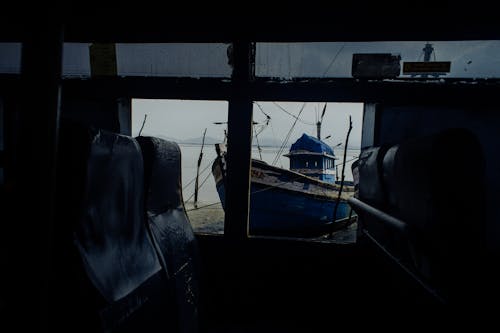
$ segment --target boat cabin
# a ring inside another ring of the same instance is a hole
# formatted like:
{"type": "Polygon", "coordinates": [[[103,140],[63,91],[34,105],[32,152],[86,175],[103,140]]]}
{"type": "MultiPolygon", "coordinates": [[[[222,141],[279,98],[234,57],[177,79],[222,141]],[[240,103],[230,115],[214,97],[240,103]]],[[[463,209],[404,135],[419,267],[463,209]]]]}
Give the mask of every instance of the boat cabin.
{"type": "Polygon", "coordinates": [[[314,137],[304,133],[296,142],[292,144],[289,153],[284,155],[290,159],[290,170],[295,171],[320,180],[331,183],[335,183],[335,162],[336,158],[333,149],[324,142],[314,137]]]}

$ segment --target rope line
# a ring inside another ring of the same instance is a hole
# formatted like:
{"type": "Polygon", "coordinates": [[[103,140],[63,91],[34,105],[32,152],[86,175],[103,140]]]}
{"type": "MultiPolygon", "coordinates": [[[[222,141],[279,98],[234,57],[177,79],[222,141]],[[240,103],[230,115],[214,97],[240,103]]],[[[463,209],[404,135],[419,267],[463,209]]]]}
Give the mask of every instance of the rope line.
{"type": "MultiPolygon", "coordinates": [[[[199,173],[202,174],[203,174],[204,171],[206,171],[206,169],[212,165],[216,158],[215,158],[199,173]]],[[[192,180],[185,185],[183,186],[183,190],[184,190],[191,184],[195,181],[196,177],[195,176],[192,180]]]]}
{"type": "Polygon", "coordinates": [[[274,166],[277,162],[285,147],[297,122],[300,118],[299,118],[301,113],[302,113],[306,105],[306,103],[304,103],[301,108],[298,115],[295,120],[287,135],[280,148],[272,164],[274,166]]]}
{"type": "Polygon", "coordinates": [[[307,122],[301,119],[297,116],[296,116],[285,109],[277,103],[275,102],[273,102],[277,107],[286,113],[302,123],[306,124],[307,125],[315,126],[317,124],[307,122]]]}
{"type": "MultiPolygon", "coordinates": [[[[199,186],[198,188],[200,189],[203,185],[208,179],[211,175],[211,174],[210,172],[207,176],[199,186]]],[[[187,202],[193,197],[195,193],[194,193],[185,201],[187,202]]]]}

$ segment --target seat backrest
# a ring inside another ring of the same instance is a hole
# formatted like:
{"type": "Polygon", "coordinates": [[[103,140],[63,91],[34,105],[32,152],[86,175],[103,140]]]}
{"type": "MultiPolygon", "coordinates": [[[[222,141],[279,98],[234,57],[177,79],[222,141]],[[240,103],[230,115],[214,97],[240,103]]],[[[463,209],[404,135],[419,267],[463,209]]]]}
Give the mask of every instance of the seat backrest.
{"type": "MultiPolygon", "coordinates": [[[[71,330],[116,332],[165,330],[171,328],[173,319],[173,297],[168,286],[167,276],[147,227],[144,203],[144,172],[141,150],[136,140],[130,137],[92,128],[70,125],[61,125],[61,141],[59,167],[58,205],[56,239],[56,280],[60,281],[54,285],[55,296],[51,320],[55,326],[68,328],[70,324],[71,330]]],[[[173,331],[178,330],[175,322],[173,331]]]]}
{"type": "Polygon", "coordinates": [[[87,162],[86,189],[83,200],[82,218],[77,222],[75,230],[75,243],[80,253],[87,272],[94,284],[108,301],[116,301],[128,294],[162,268],[144,226],[143,205],[143,168],[141,155],[138,145],[132,138],[99,130],[95,130],[90,133],[91,141],[89,157],[87,162]]]}
{"type": "Polygon", "coordinates": [[[180,332],[196,332],[198,328],[198,252],[197,245],[192,228],[185,210],[182,194],[181,175],[181,155],[180,148],[176,143],[153,137],[137,137],[143,154],[145,179],[146,206],[149,224],[153,235],[163,256],[173,286],[177,301],[177,313],[179,321],[180,332]]]}
{"type": "MultiPolygon", "coordinates": [[[[485,162],[480,143],[474,133],[465,129],[453,128],[432,135],[415,138],[391,147],[372,163],[360,163],[360,199],[405,222],[406,228],[406,235],[397,234],[377,222],[366,226],[372,235],[388,249],[393,251],[400,260],[410,262],[424,280],[437,289],[446,300],[455,303],[464,298],[466,290],[472,291],[471,285],[464,286],[474,280],[481,254],[481,231],[484,220],[484,186],[485,162]],[[376,174],[378,187],[372,186],[376,174]],[[374,196],[381,200],[373,201],[374,196]]],[[[367,152],[378,149],[370,148],[367,152]]]]}

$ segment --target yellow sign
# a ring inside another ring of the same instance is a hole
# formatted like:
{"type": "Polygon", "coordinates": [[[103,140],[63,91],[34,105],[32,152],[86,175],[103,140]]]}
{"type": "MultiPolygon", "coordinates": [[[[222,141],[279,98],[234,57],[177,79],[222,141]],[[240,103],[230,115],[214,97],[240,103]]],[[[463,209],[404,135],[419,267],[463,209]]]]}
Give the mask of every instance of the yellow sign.
{"type": "Polygon", "coordinates": [[[419,74],[446,73],[450,72],[451,65],[450,61],[431,61],[427,62],[403,62],[403,74],[419,74]]]}

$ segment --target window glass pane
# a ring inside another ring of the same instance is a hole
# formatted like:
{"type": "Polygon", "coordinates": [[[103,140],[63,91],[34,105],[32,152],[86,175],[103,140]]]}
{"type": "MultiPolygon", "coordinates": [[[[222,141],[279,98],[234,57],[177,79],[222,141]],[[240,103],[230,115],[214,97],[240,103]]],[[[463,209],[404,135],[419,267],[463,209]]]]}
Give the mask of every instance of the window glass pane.
{"type": "Polygon", "coordinates": [[[64,43],[63,54],[63,77],[70,78],[86,77],[90,77],[90,70],[89,43],[64,43]]]}
{"type": "Polygon", "coordinates": [[[353,127],[349,139],[345,171],[345,185],[341,209],[337,211],[338,220],[348,218],[349,210],[344,199],[353,194],[351,164],[358,158],[360,149],[363,103],[328,103],[323,118],[320,117],[326,103],[276,102],[254,102],[253,117],[254,124],[253,129],[250,213],[250,235],[274,235],[318,238],[323,236],[333,229],[328,226],[339,227],[337,231],[350,232],[354,238],[355,225],[351,224],[354,229],[340,228],[342,224],[333,225],[334,203],[338,193],[345,139],[349,125],[349,115],[352,115],[353,127]],[[326,166],[332,156],[337,157],[336,164],[339,168],[339,177],[337,178],[335,169],[323,169],[323,162],[326,166]],[[317,122],[321,119],[320,134],[321,140],[318,140],[317,122]]]}
{"type": "Polygon", "coordinates": [[[228,63],[227,52],[228,44],[202,43],[197,44],[193,43],[188,44],[184,43],[174,43],[170,44],[117,44],[118,74],[126,76],[163,76],[196,77],[231,77],[231,68],[228,63]]]}
{"type": "Polygon", "coordinates": [[[179,145],[181,152],[182,184],[183,199],[188,216],[195,232],[214,233],[224,233],[224,212],[212,170],[213,164],[217,155],[215,145],[225,142],[225,133],[227,118],[228,103],[224,101],[161,100],[134,99],[132,106],[132,136],[152,136],[175,142],[179,145]],[[195,190],[198,161],[200,157],[200,151],[202,154],[198,180],[198,197],[195,204],[195,190]],[[202,150],[203,136],[206,128],[204,143],[202,150]],[[141,131],[145,115],[146,119],[141,131]]]}
{"type": "Polygon", "coordinates": [[[430,62],[450,62],[449,72],[436,76],[446,78],[500,78],[500,41],[492,40],[488,41],[415,41],[408,42],[400,41],[376,42],[333,42],[311,43],[257,43],[256,54],[256,75],[261,77],[292,78],[326,78],[330,77],[341,78],[352,77],[353,54],[389,54],[401,57],[398,77],[405,78],[413,78],[412,74],[405,74],[403,70],[405,62],[424,62],[426,55],[430,62]],[[426,49],[426,44],[430,45],[426,49]]]}
{"type": "MultiPolygon", "coordinates": [[[[125,44],[119,43],[117,44],[99,44],[99,46],[110,46],[112,51],[107,51],[105,47],[94,51],[97,61],[94,66],[100,61],[108,64],[112,63],[118,76],[172,77],[190,77],[194,78],[213,77],[230,78],[233,68],[228,64],[227,49],[229,44],[215,43],[159,43],[125,44]]],[[[92,44],[88,43],[64,43],[64,52],[63,73],[66,78],[77,77],[89,77],[91,73],[91,56],[89,50],[92,44]]]]}

